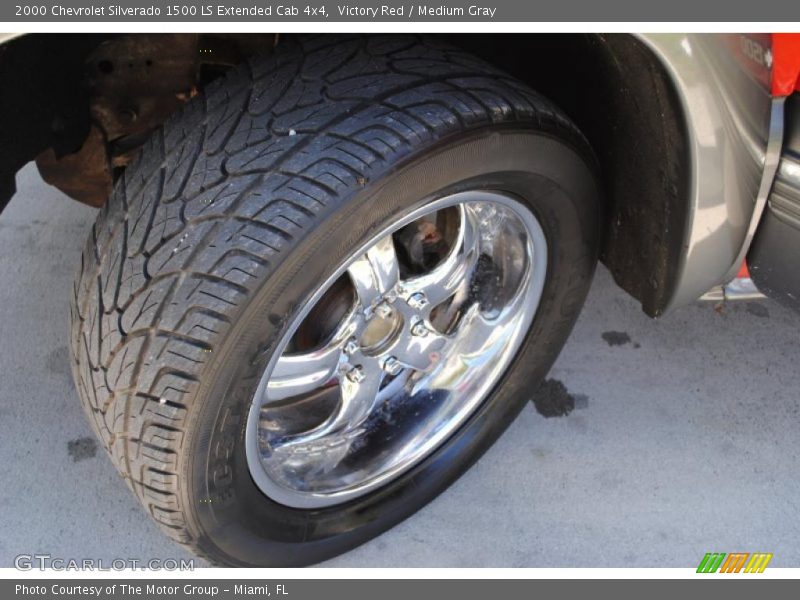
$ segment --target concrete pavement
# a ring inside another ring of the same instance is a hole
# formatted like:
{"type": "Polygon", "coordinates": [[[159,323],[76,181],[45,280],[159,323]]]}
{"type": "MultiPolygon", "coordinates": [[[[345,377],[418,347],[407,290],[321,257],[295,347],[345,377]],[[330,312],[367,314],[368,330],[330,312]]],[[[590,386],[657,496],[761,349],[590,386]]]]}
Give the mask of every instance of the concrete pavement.
{"type": "MultiPolygon", "coordinates": [[[[774,552],[773,566],[800,566],[800,317],[768,300],[728,306],[718,313],[710,303],[687,306],[660,320],[649,320],[601,268],[579,323],[552,372],[544,392],[476,466],[436,501],[390,532],[325,566],[592,567],[696,566],[706,551],[774,552]]],[[[68,297],[80,251],[95,214],[42,182],[30,164],[18,177],[19,191],[0,218],[0,464],[0,566],[12,566],[16,554],[42,552],[66,558],[189,558],[189,554],[160,534],[143,512],[93,438],[78,403],[69,372],[67,346],[68,297]]]]}

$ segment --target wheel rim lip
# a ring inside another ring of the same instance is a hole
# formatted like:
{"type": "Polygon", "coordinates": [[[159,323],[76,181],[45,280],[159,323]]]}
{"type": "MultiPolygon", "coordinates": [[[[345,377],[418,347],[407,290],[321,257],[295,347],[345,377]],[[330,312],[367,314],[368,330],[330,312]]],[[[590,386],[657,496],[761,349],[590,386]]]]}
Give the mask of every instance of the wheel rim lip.
{"type": "Polygon", "coordinates": [[[248,413],[245,435],[245,454],[251,476],[259,489],[271,500],[293,508],[314,509],[338,505],[365,495],[389,483],[424,460],[451,437],[475,414],[513,362],[538,310],[546,279],[549,249],[544,231],[534,213],[512,194],[490,190],[474,190],[450,194],[418,207],[397,219],[348,255],[347,259],[304,301],[300,310],[295,313],[263,372],[248,413]],[[259,447],[258,435],[261,409],[271,374],[294,334],[313,308],[337,279],[346,273],[350,265],[381,239],[408,224],[432,212],[466,203],[487,201],[509,208],[523,225],[527,238],[527,257],[530,262],[527,272],[515,296],[522,295],[521,305],[524,313],[513,334],[502,368],[468,401],[469,409],[463,411],[456,423],[448,428],[445,435],[435,436],[405,460],[369,479],[347,489],[330,492],[300,491],[285,486],[273,479],[266,470],[259,447]]]}

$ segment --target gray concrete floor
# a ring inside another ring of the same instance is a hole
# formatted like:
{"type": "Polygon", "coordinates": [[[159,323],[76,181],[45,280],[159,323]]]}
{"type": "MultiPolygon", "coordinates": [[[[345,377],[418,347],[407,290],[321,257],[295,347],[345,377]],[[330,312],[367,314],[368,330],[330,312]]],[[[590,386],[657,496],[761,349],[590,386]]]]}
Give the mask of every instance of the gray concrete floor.
{"type": "MultiPolygon", "coordinates": [[[[728,306],[719,314],[710,304],[689,305],[658,321],[649,320],[601,268],[577,327],[549,377],[562,382],[577,405],[568,416],[545,418],[531,405],[486,456],[450,490],[410,519],[370,543],[326,564],[330,566],[589,567],[696,566],[706,551],[773,551],[773,566],[800,566],[800,354],[798,316],[769,301],[728,306]]],[[[189,557],[185,551],[161,535],[144,514],[103,453],[93,442],[70,378],[66,343],[69,293],[80,250],[95,212],[69,200],[42,182],[30,165],[18,176],[19,191],[0,219],[0,457],[0,566],[11,566],[16,554],[42,552],[66,558],[189,557]]]]}

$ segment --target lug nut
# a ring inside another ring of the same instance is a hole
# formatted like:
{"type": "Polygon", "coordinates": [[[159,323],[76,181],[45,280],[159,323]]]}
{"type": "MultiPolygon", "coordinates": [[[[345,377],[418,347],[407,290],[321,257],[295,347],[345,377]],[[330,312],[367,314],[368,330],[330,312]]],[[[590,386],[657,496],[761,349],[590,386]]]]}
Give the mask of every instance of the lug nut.
{"type": "Polygon", "coordinates": [[[382,365],[383,369],[388,373],[393,376],[398,374],[402,371],[403,367],[396,357],[391,356],[384,359],[382,365]]]}
{"type": "Polygon", "coordinates": [[[350,338],[346,343],[343,349],[346,354],[351,355],[358,351],[360,347],[355,338],[350,338]]]}
{"type": "Polygon", "coordinates": [[[362,366],[358,365],[347,372],[347,378],[352,382],[356,383],[360,383],[364,381],[366,377],[362,366]]]}
{"type": "Polygon", "coordinates": [[[410,307],[414,309],[419,310],[423,308],[428,305],[428,300],[425,294],[421,292],[418,292],[413,294],[408,298],[407,302],[410,307]]]}
{"type": "Polygon", "coordinates": [[[388,318],[392,315],[393,309],[388,303],[384,301],[379,304],[375,307],[374,312],[377,316],[384,319],[388,318]]]}
{"type": "Polygon", "coordinates": [[[418,321],[412,325],[411,330],[411,334],[415,336],[422,337],[426,336],[430,332],[426,326],[423,321],[418,321]]]}

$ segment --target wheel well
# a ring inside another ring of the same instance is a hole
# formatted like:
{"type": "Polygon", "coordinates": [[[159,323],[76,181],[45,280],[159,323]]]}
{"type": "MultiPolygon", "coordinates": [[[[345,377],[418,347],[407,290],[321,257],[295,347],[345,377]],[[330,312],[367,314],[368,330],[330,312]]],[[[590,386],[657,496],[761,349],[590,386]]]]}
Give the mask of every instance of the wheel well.
{"type": "MultiPolygon", "coordinates": [[[[663,310],[676,283],[686,228],[690,175],[688,140],[680,101],[663,66],[645,45],[631,35],[561,34],[472,34],[447,36],[448,40],[509,72],[555,102],[582,129],[598,156],[605,193],[604,234],[601,257],[620,286],[641,301],[645,312],[655,317],[663,310]]],[[[243,35],[143,34],[134,36],[74,35],[33,35],[20,37],[0,46],[0,87],[15,92],[0,94],[0,211],[14,192],[14,174],[34,157],[45,180],[75,198],[98,207],[105,201],[113,181],[152,130],[209,81],[249,54],[271,48],[279,38],[274,34],[243,35]]]]}
{"type": "Polygon", "coordinates": [[[582,130],[597,154],[605,193],[604,232],[601,257],[618,284],[641,302],[646,313],[656,317],[663,311],[675,286],[682,254],[688,214],[691,175],[688,136],[682,106],[669,75],[650,49],[632,35],[555,34],[551,35],[499,35],[495,36],[465,35],[453,37],[453,41],[506,70],[555,102],[582,130]]]}

